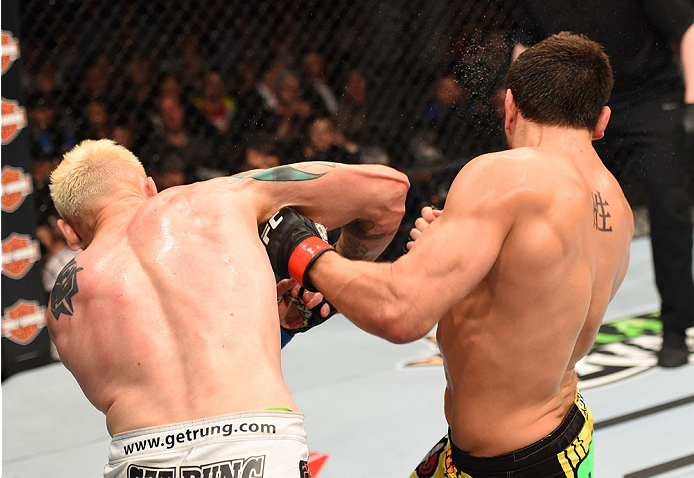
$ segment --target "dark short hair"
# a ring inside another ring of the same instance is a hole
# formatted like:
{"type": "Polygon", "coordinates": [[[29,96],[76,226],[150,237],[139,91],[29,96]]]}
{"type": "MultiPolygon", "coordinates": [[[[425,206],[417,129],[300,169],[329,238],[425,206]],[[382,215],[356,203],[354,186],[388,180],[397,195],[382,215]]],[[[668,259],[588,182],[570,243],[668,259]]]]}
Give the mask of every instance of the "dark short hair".
{"type": "Polygon", "coordinates": [[[511,64],[505,82],[505,87],[510,89],[521,114],[526,118],[540,124],[594,129],[603,107],[607,104],[614,82],[612,68],[602,46],[582,35],[563,32],[549,37],[526,50],[511,64]]]}

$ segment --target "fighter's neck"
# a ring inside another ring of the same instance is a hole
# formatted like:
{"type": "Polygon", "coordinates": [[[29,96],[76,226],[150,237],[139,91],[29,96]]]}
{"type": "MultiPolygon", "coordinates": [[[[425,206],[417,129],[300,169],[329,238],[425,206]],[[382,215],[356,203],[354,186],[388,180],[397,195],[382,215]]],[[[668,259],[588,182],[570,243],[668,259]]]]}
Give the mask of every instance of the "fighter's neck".
{"type": "Polygon", "coordinates": [[[104,205],[96,215],[93,224],[93,240],[102,235],[109,234],[111,231],[125,227],[131,220],[141,205],[145,202],[145,198],[131,196],[129,197],[124,197],[104,205]]]}
{"type": "Polygon", "coordinates": [[[509,141],[510,148],[528,147],[569,150],[579,151],[584,150],[592,150],[592,140],[591,133],[585,129],[570,128],[564,127],[540,125],[528,122],[516,129],[513,136],[509,141]]]}

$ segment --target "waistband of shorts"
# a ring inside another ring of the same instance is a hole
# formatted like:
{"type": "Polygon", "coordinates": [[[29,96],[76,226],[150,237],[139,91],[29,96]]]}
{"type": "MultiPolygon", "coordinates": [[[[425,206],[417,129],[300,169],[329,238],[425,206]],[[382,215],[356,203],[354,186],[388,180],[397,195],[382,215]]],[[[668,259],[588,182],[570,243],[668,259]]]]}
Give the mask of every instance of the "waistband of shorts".
{"type": "Polygon", "coordinates": [[[185,450],[212,443],[254,439],[283,439],[290,438],[306,443],[306,434],[304,428],[304,414],[296,412],[263,410],[230,414],[171,424],[134,430],[113,435],[110,447],[109,461],[114,462],[156,452],[185,450]]]}
{"type": "Polygon", "coordinates": [[[559,453],[572,443],[586,423],[586,417],[579,407],[576,401],[571,407],[558,427],[547,436],[532,444],[518,450],[505,454],[492,457],[477,457],[469,454],[458,448],[450,441],[451,446],[453,463],[460,469],[470,473],[515,471],[540,463],[545,460],[554,458],[559,453]]]}

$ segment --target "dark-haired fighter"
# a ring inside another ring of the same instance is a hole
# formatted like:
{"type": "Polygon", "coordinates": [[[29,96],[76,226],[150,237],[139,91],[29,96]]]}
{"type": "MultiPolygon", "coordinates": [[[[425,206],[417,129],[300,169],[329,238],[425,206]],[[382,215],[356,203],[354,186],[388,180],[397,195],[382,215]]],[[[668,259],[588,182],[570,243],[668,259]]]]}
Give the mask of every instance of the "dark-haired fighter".
{"type": "Polygon", "coordinates": [[[343,226],[337,249],[347,256],[374,259],[387,246],[401,220],[408,183],[404,175],[384,166],[303,163],[176,187],[158,193],[139,161],[130,151],[107,140],[85,141],[67,154],[51,176],[51,195],[62,219],[57,223],[71,249],[84,249],[61,273],[52,292],[47,324],[64,365],[70,370],[92,404],[106,415],[106,425],[113,438],[104,474],[106,478],[145,476],[256,476],[297,478],[309,457],[303,420],[282,377],[276,280],[257,230],[279,208],[291,205],[331,229],[343,226]]]}
{"type": "MultiPolygon", "coordinates": [[[[422,231],[407,254],[391,264],[351,261],[322,248],[308,260],[303,245],[313,233],[305,226],[303,235],[286,229],[281,221],[269,234],[268,250],[275,267],[288,262],[292,276],[321,293],[360,328],[399,344],[422,338],[438,323],[437,335],[446,371],[445,413],[450,429],[414,472],[413,477],[588,477],[592,469],[592,416],[577,390],[576,362],[590,350],[607,306],[626,274],[634,218],[620,187],[596,154],[591,141],[602,137],[611,112],[606,105],[614,81],[610,64],[600,45],[580,36],[560,33],[530,48],[511,65],[506,82],[505,127],[510,150],[477,157],[462,169],[452,185],[441,216],[427,211],[422,231]]],[[[295,214],[285,209],[278,214],[295,214]]]]}

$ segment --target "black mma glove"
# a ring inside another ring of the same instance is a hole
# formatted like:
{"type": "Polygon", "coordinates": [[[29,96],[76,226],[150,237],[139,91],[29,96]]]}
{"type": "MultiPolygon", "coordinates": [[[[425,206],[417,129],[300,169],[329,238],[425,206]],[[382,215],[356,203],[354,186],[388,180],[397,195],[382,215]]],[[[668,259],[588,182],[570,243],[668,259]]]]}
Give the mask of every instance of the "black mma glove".
{"type": "Polygon", "coordinates": [[[321,254],[335,248],[326,242],[327,234],[324,227],[315,223],[289,206],[280,210],[269,220],[261,234],[261,239],[265,246],[274,272],[277,279],[292,278],[298,281],[303,287],[312,292],[318,292],[308,279],[308,272],[313,263],[321,254]]]}
{"type": "Polygon", "coordinates": [[[325,299],[313,308],[309,309],[305,306],[303,299],[304,288],[302,287],[299,292],[298,297],[294,297],[287,292],[287,296],[300,312],[303,318],[303,325],[300,327],[291,329],[283,327],[282,328],[286,333],[292,336],[298,333],[302,333],[312,328],[321,324],[338,312],[337,309],[325,299]],[[326,317],[321,316],[320,311],[326,302],[329,306],[330,310],[326,317]]]}

